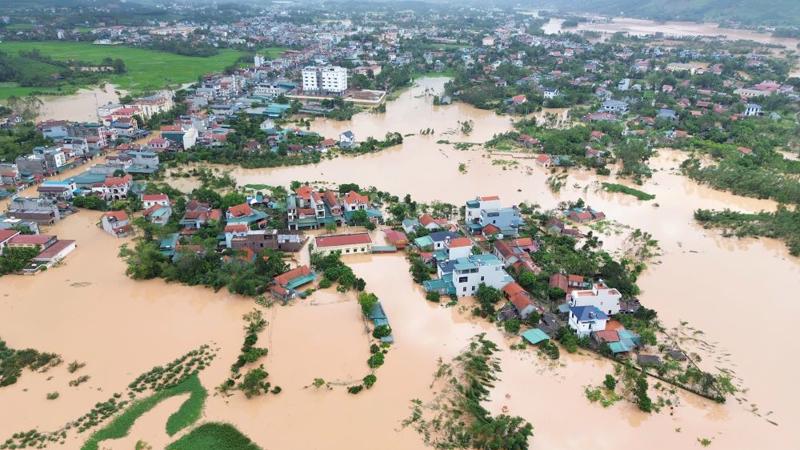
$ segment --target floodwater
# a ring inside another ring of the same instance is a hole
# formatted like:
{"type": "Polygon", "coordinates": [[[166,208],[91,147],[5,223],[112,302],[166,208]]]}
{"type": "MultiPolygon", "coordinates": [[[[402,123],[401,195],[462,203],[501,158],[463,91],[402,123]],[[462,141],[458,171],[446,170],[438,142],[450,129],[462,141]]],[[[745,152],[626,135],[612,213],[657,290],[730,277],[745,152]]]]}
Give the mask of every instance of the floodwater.
{"type": "MultiPolygon", "coordinates": [[[[458,204],[476,195],[499,194],[505,203],[532,202],[551,209],[560,201],[580,197],[615,221],[653,233],[664,253],[640,279],[643,303],[657,310],[667,328],[684,322],[703,331],[702,337],[717,349],[703,352],[703,368],[731,368],[748,392],[722,406],[683,394],[675,411],[646,416],[625,402],[606,409],[585,400],[583,386],[600,383],[612,366],[591,356],[565,355],[555,367],[529,351],[513,351],[503,344],[501,380],[493,391],[490,409],[521,415],[535,425],[534,449],[693,448],[699,438],[711,438],[715,449],[793,449],[800,441],[800,431],[790,425],[800,419],[800,408],[794,402],[794,363],[780,352],[765,350],[785,341],[800,308],[790,293],[800,291],[800,261],[788,255],[782,243],[771,240],[733,240],[696,226],[691,216],[695,208],[774,209],[773,202],[738,197],[701,186],[675,173],[683,154],[663,148],[652,165],[659,170],[639,189],[657,195],[653,202],[642,202],[628,196],[597,191],[597,183],[606,179],[585,171],[572,171],[563,190],[555,195],[545,186],[548,173],[528,159],[517,159],[518,166],[498,165],[481,150],[458,150],[437,140],[479,142],[510,128],[510,119],[461,105],[433,107],[424,89],[441,89],[443,79],[424,79],[387,106],[387,114],[361,113],[350,122],[316,121],[312,128],[327,134],[351,128],[360,139],[394,130],[409,134],[430,126],[435,134],[408,136],[402,146],[355,158],[340,157],[311,166],[231,171],[239,183],[289,184],[292,180],[355,182],[424,201],[440,200],[458,204]],[[476,122],[471,136],[461,136],[457,120],[476,122]]],[[[276,305],[264,313],[269,323],[258,342],[271,350],[262,361],[273,384],[283,387],[282,393],[248,400],[238,393],[226,398],[212,392],[226,377],[244,339],[241,315],[255,307],[253,301],[210,289],[127,279],[116,249],[122,242],[96,228],[99,213],[83,211],[57,224],[51,232],[78,241],[78,248],[58,267],[32,277],[5,277],[0,284],[0,335],[14,348],[28,347],[60,353],[66,361],[86,361],[86,367],[70,375],[63,364],[42,375],[26,372],[15,386],[0,388],[0,404],[16,406],[0,409],[0,437],[28,428],[53,429],[89,410],[93,404],[123,389],[138,374],[209,341],[220,349],[216,361],[200,375],[210,395],[202,420],[230,421],[264,448],[424,449],[419,435],[399,425],[408,416],[411,398],[429,399],[431,379],[439,358],[446,360],[457,354],[474,334],[484,331],[493,341],[514,343],[490,325],[470,319],[464,307],[446,308],[426,301],[420,288],[412,283],[403,255],[350,256],[346,261],[383,303],[396,338],[372,389],[352,396],[340,385],[367,375],[368,337],[354,295],[325,290],[285,307],[276,305]],[[81,373],[91,375],[90,381],[74,389],[66,383],[81,373]],[[308,387],[316,377],[331,382],[334,389],[308,387]],[[45,400],[47,391],[62,394],[57,400],[45,400]]],[[[130,437],[115,443],[165,443],[163,419],[177,408],[178,400],[156,408],[135,423],[130,437]]],[[[611,249],[624,240],[624,234],[604,238],[611,249]]],[[[67,448],[77,448],[83,440],[70,435],[67,448]]]]}
{"type": "Polygon", "coordinates": [[[669,37],[718,36],[728,40],[748,40],[765,44],[779,45],[795,51],[800,40],[793,38],[787,38],[775,37],[770,34],[751,30],[720,27],[717,23],[706,23],[673,21],[659,22],[651,20],[620,17],[616,17],[608,20],[591,20],[587,22],[580,22],[578,27],[566,29],[562,27],[563,19],[550,19],[542,28],[546,34],[557,34],[563,31],[594,31],[611,34],[621,32],[638,36],[653,35],[657,33],[661,33],[669,37]]]}
{"type": "Polygon", "coordinates": [[[107,84],[90,89],[80,89],[76,94],[63,96],[49,96],[41,97],[43,104],[39,114],[38,120],[42,121],[49,120],[67,120],[81,122],[98,122],[97,107],[110,103],[118,103],[120,94],[124,95],[125,91],[117,91],[114,85],[107,84]]]}
{"type": "MultiPolygon", "coordinates": [[[[599,182],[607,180],[582,170],[572,172],[560,194],[551,193],[545,182],[549,174],[530,160],[519,159],[517,167],[504,170],[482,151],[458,150],[436,141],[443,139],[457,140],[440,131],[452,128],[452,121],[475,118],[475,131],[485,137],[507,130],[505,121],[484,114],[465,105],[434,107],[420,93],[444,81],[428,78],[389,105],[388,111],[415,111],[407,128],[414,129],[425,123],[435,124],[435,135],[407,137],[401,146],[356,158],[341,157],[308,166],[273,169],[234,169],[232,175],[241,183],[287,184],[293,180],[323,180],[337,183],[356,182],[363,186],[372,185],[399,195],[410,194],[418,201],[445,201],[458,204],[478,194],[499,194],[506,203],[533,202],[550,209],[560,201],[581,197],[619,223],[650,232],[659,241],[663,254],[640,279],[643,303],[659,311],[667,327],[675,327],[683,321],[702,331],[705,339],[718,345],[718,354],[705,360],[709,370],[719,367],[732,369],[748,391],[742,404],[735,401],[721,407],[689,398],[677,414],[687,419],[674,427],[663,417],[646,418],[621,405],[598,413],[610,419],[587,436],[603,435],[602,447],[635,447],[637,437],[659,435],[650,442],[660,449],[686,445],[699,437],[715,438],[715,442],[728,441],[722,448],[746,448],[768,441],[772,448],[790,448],[800,435],[785,424],[800,418],[800,410],[785,393],[793,388],[793,380],[780,352],[764,352],[764,345],[784,341],[799,307],[786,294],[800,290],[800,261],[788,255],[783,243],[770,239],[725,239],[716,231],[705,231],[692,220],[695,208],[730,208],[743,211],[774,210],[774,202],[740,197],[708,188],[678,175],[677,168],[683,158],[681,152],[663,149],[652,164],[658,171],[640,189],[656,195],[654,202],[641,202],[632,197],[599,191],[599,182]],[[447,108],[457,109],[468,116],[451,117],[447,108]],[[693,431],[694,435],[674,432],[675,427],[693,431]],[[762,418],[750,411],[755,403],[762,418]],[[753,430],[742,437],[735,430],[753,430]],[[464,164],[468,173],[460,173],[459,164],[464,164]],[[780,425],[769,425],[767,417],[780,425]],[[427,105],[428,115],[420,118],[427,105]],[[759,330],[755,340],[751,330],[759,330]]],[[[551,412],[562,397],[572,415],[581,404],[583,383],[590,379],[599,382],[603,374],[596,370],[573,369],[570,363],[559,386],[534,376],[535,370],[529,367],[531,381],[508,387],[524,415],[536,423],[543,440],[561,448],[576,448],[589,442],[573,433],[574,420],[554,421],[551,412]],[[541,391],[555,395],[542,412],[537,382],[549,387],[541,391]]],[[[352,128],[359,138],[386,130],[380,126],[390,121],[385,117],[369,113],[356,115],[351,122],[315,122],[313,129],[323,132],[352,128]]],[[[522,371],[505,372],[508,378],[517,380],[528,375],[523,363],[508,362],[522,371]]],[[[605,238],[612,248],[625,239],[625,234],[605,238]]]]}

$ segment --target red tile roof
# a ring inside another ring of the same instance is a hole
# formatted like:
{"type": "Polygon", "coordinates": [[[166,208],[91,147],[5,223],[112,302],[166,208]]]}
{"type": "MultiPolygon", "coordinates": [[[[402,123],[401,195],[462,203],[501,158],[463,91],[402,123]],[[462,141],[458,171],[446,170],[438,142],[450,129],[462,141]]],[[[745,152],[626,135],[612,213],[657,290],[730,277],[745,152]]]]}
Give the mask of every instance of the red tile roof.
{"type": "Polygon", "coordinates": [[[344,197],[346,203],[351,204],[368,204],[369,198],[354,191],[349,191],[351,192],[346,193],[344,197]]]}
{"type": "Polygon", "coordinates": [[[501,230],[496,226],[492,224],[487,224],[483,229],[483,233],[486,234],[497,234],[501,232],[501,230]]]}
{"type": "Polygon", "coordinates": [[[76,242],[73,240],[58,240],[45,250],[40,253],[36,258],[39,259],[50,259],[54,257],[66,248],[74,244],[76,242]]]}
{"type": "Polygon", "coordinates": [[[249,229],[247,224],[243,223],[239,223],[235,224],[229,224],[225,226],[224,231],[225,233],[234,232],[247,232],[249,229]]]}
{"type": "Polygon", "coordinates": [[[123,211],[108,211],[103,214],[103,218],[104,217],[112,218],[118,221],[125,221],[129,219],[127,213],[123,211]]]}
{"type": "Polygon", "coordinates": [[[169,201],[169,197],[165,194],[146,194],[142,195],[142,201],[169,201]]]}
{"type": "Polygon", "coordinates": [[[595,332],[595,337],[601,342],[619,342],[619,336],[616,330],[611,330],[608,329],[604,330],[595,332]]]}
{"type": "Polygon", "coordinates": [[[103,186],[109,187],[125,185],[129,184],[132,180],[132,175],[126,175],[122,177],[107,177],[103,183],[103,186]]]}
{"type": "Polygon", "coordinates": [[[294,279],[307,275],[311,274],[311,270],[307,265],[303,265],[288,271],[284,273],[273,278],[276,284],[280,286],[285,286],[294,279]]]}
{"type": "Polygon", "coordinates": [[[242,204],[236,205],[229,207],[227,211],[230,216],[235,217],[240,217],[247,216],[253,213],[251,208],[248,204],[244,203],[242,204]]]}
{"type": "Polygon", "coordinates": [[[7,230],[3,229],[1,230],[0,231],[0,243],[4,242],[13,237],[19,234],[19,232],[15,230],[7,230]]]}
{"type": "Polygon", "coordinates": [[[419,221],[421,225],[426,226],[433,223],[434,224],[436,223],[433,217],[429,214],[424,214],[419,217],[419,221]]]}
{"type": "Polygon", "coordinates": [[[404,232],[397,231],[388,229],[383,232],[386,236],[386,239],[393,245],[397,246],[404,245],[408,243],[408,239],[404,232]]]}
{"type": "Polygon", "coordinates": [[[449,243],[449,248],[470,247],[472,246],[472,242],[469,238],[463,237],[459,237],[452,239],[449,243]]]}
{"type": "Polygon", "coordinates": [[[305,186],[301,186],[294,191],[297,195],[305,200],[310,200],[312,191],[311,187],[307,186],[303,185],[305,186]]]}
{"type": "Polygon", "coordinates": [[[55,238],[55,236],[51,235],[26,235],[20,234],[13,237],[8,241],[9,245],[43,245],[55,238]]]}
{"type": "Polygon", "coordinates": [[[372,242],[368,233],[357,233],[353,234],[334,235],[322,236],[318,236],[316,239],[316,244],[318,248],[332,247],[363,244],[369,244],[372,242]]]}
{"type": "Polygon", "coordinates": [[[499,196],[495,195],[490,195],[492,196],[482,196],[481,195],[480,200],[485,201],[492,201],[499,200],[499,196]]]}

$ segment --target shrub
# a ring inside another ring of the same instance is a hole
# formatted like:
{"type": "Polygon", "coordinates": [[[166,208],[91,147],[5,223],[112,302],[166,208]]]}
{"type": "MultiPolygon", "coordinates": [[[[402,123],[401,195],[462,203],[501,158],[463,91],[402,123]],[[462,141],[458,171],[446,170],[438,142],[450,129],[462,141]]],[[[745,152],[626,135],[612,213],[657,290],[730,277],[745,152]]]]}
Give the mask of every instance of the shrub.
{"type": "Polygon", "coordinates": [[[369,367],[374,369],[379,367],[383,365],[384,361],[384,354],[382,353],[375,353],[369,358],[367,362],[369,367]]]}
{"type": "Polygon", "coordinates": [[[353,394],[357,394],[363,390],[363,385],[356,385],[348,387],[348,393],[353,394]]]}
{"type": "Polygon", "coordinates": [[[369,374],[363,378],[363,383],[366,388],[369,389],[374,385],[377,380],[377,377],[373,374],[369,374]]]}
{"type": "Polygon", "coordinates": [[[615,389],[617,382],[615,378],[612,375],[608,374],[605,377],[603,384],[609,391],[613,391],[615,389]]]}

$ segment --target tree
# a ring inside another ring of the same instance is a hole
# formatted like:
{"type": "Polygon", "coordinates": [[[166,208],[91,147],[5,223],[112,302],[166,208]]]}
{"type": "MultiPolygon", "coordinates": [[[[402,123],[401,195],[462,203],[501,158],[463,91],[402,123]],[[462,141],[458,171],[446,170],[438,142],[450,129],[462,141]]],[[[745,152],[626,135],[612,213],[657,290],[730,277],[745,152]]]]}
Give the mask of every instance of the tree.
{"type": "Polygon", "coordinates": [[[513,318],[514,319],[509,319],[503,322],[504,328],[507,333],[513,334],[517,334],[520,330],[521,324],[519,319],[513,318]]]}
{"type": "Polygon", "coordinates": [[[498,289],[488,286],[482,283],[479,286],[475,295],[480,305],[479,311],[479,315],[483,317],[487,317],[495,313],[495,304],[502,298],[502,294],[498,289]]]}
{"type": "Polygon", "coordinates": [[[221,208],[226,209],[232,206],[242,204],[246,202],[246,198],[243,194],[236,192],[230,192],[221,198],[221,208]]]}
{"type": "Polygon", "coordinates": [[[611,374],[607,374],[605,377],[603,384],[610,391],[614,391],[615,388],[617,383],[616,379],[611,374]]]}
{"type": "Polygon", "coordinates": [[[369,316],[372,310],[379,300],[375,294],[366,292],[362,292],[358,297],[358,301],[361,307],[364,316],[369,316]]]}
{"type": "Polygon", "coordinates": [[[263,365],[260,365],[259,367],[249,370],[244,376],[241,382],[239,383],[238,388],[243,391],[246,397],[249,398],[261,395],[268,392],[271,386],[269,382],[266,381],[268,374],[264,369],[263,365]]]}
{"type": "Polygon", "coordinates": [[[7,274],[18,272],[27,266],[39,253],[39,246],[29,248],[19,248],[9,247],[5,248],[3,253],[0,257],[0,276],[7,274]]]}
{"type": "Polygon", "coordinates": [[[527,289],[532,288],[536,281],[536,276],[531,272],[527,270],[523,270],[518,279],[519,283],[523,288],[527,289]]]}
{"type": "Polygon", "coordinates": [[[278,251],[273,249],[263,249],[257,256],[255,263],[255,273],[259,276],[270,280],[276,276],[281,274],[289,270],[289,267],[282,258],[282,254],[278,251]]]}
{"type": "Polygon", "coordinates": [[[133,249],[129,249],[125,244],[120,248],[120,255],[127,263],[126,274],[134,279],[150,279],[158,277],[162,275],[164,266],[167,261],[166,257],[160,252],[156,243],[152,241],[139,240],[133,249]]]}

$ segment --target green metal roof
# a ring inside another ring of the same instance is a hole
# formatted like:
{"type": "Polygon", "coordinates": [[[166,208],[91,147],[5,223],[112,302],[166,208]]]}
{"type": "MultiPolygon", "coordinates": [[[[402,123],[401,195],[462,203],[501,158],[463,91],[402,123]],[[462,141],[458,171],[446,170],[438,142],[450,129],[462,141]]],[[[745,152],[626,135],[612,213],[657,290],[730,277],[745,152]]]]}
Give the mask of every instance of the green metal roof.
{"type": "Polygon", "coordinates": [[[293,279],[287,283],[286,288],[291,290],[308,283],[312,282],[316,278],[316,274],[312,272],[312,273],[302,276],[293,279]]]}
{"type": "Polygon", "coordinates": [[[414,241],[415,245],[422,248],[423,247],[433,246],[433,241],[431,237],[429,236],[425,236],[417,238],[414,241]]]}
{"type": "Polygon", "coordinates": [[[535,345],[549,339],[549,336],[545,332],[538,328],[532,328],[522,333],[522,338],[530,343],[535,345]]]}
{"type": "Polygon", "coordinates": [[[609,348],[614,354],[627,352],[631,351],[634,347],[633,343],[629,340],[621,340],[618,342],[612,342],[607,344],[609,348]]]}

